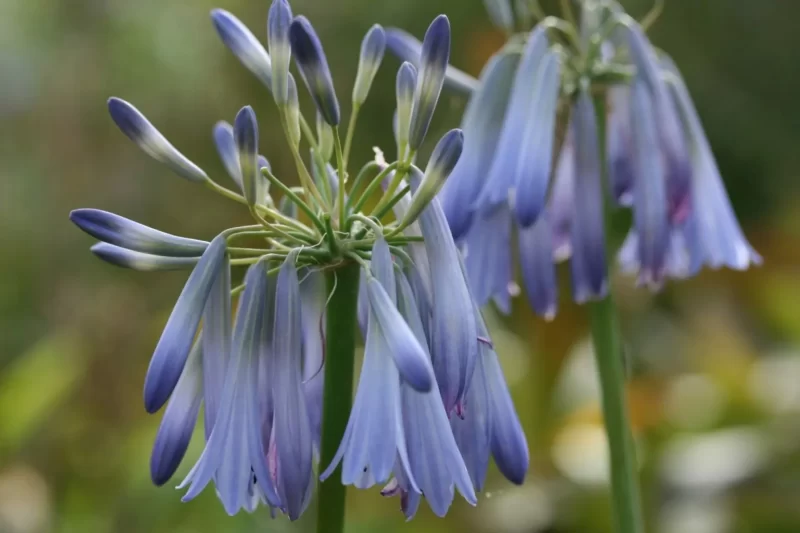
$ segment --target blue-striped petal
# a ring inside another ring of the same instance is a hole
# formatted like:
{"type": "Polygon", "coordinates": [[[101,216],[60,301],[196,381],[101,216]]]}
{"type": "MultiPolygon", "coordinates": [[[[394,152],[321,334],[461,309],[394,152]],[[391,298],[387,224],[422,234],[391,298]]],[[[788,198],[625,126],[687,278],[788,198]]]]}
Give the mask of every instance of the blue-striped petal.
{"type": "Polygon", "coordinates": [[[94,245],[90,248],[91,252],[104,261],[117,266],[143,272],[178,270],[190,269],[196,265],[199,259],[198,257],[174,257],[137,252],[111,244],[101,242],[94,245]]]}
{"type": "Polygon", "coordinates": [[[230,358],[232,330],[231,307],[231,284],[229,260],[225,256],[223,265],[218,276],[213,285],[204,310],[203,319],[203,327],[201,335],[202,353],[204,420],[205,434],[207,440],[210,436],[218,413],[224,386],[224,381],[230,358]]]}
{"type": "MultiPolygon", "coordinates": [[[[437,199],[433,199],[418,219],[424,240],[429,269],[424,275],[430,278],[432,315],[431,322],[431,349],[435,374],[447,412],[452,411],[465,393],[473,372],[477,355],[475,322],[471,312],[472,300],[465,277],[461,271],[459,252],[452,238],[445,216],[437,199]]],[[[410,180],[413,188],[422,177],[418,169],[412,168],[410,180]]]]}
{"type": "Polygon", "coordinates": [[[417,70],[410,62],[404,62],[399,69],[396,78],[396,90],[397,108],[395,116],[395,136],[399,149],[407,147],[409,140],[411,117],[414,105],[414,93],[417,82],[417,70]]]}
{"type": "Polygon", "coordinates": [[[460,129],[453,129],[446,133],[438,142],[430,158],[421,183],[414,193],[400,225],[405,226],[416,219],[424,208],[441,189],[452,172],[462,154],[464,140],[463,133],[460,129]]]}
{"type": "Polygon", "coordinates": [[[214,127],[213,132],[214,142],[221,160],[227,173],[234,181],[239,189],[242,190],[242,182],[238,151],[235,140],[233,126],[224,121],[219,121],[214,127]]]}
{"type": "Polygon", "coordinates": [[[340,110],[333,83],[325,55],[320,41],[309,21],[304,16],[298,16],[293,21],[290,27],[290,39],[292,47],[292,53],[301,75],[313,99],[318,110],[331,126],[337,126],[340,121],[340,110]]]}
{"type": "Polygon", "coordinates": [[[222,41],[248,70],[252,72],[268,89],[272,89],[272,70],[270,56],[259,41],[245,25],[231,13],[221,9],[216,9],[211,12],[212,22],[222,41]]]}
{"type": "Polygon", "coordinates": [[[502,52],[492,57],[480,76],[480,86],[472,96],[466,108],[462,124],[464,135],[464,148],[460,159],[438,196],[455,240],[459,240],[465,235],[471,223],[473,212],[473,206],[484,184],[485,179],[494,158],[510,93],[511,84],[519,61],[520,54],[502,52]]]}
{"type": "MultiPolygon", "coordinates": [[[[394,28],[387,28],[386,32],[387,46],[391,52],[397,56],[401,61],[406,61],[416,66],[419,65],[422,48],[422,43],[412,35],[402,29],[394,28]]],[[[448,65],[445,74],[445,86],[451,89],[467,94],[471,93],[479,87],[479,81],[473,77],[454,67],[448,65]]]]}
{"type": "Polygon", "coordinates": [[[605,296],[608,290],[603,209],[603,193],[600,168],[597,123],[591,96],[582,91],[573,110],[573,129],[575,145],[574,205],[572,227],[572,256],[571,263],[573,299],[579,303],[605,296]]]}
{"type": "Polygon", "coordinates": [[[633,191],[634,173],[632,157],[633,139],[633,133],[631,127],[631,115],[630,88],[626,85],[616,85],[608,88],[608,102],[610,109],[608,116],[607,133],[607,160],[610,183],[613,196],[620,206],[631,206],[633,202],[633,191]]]}
{"type": "Polygon", "coordinates": [[[518,237],[520,268],[529,303],[532,309],[546,320],[552,320],[555,316],[557,309],[557,295],[558,291],[554,261],[553,230],[550,221],[550,215],[548,211],[538,219],[535,224],[527,228],[519,228],[518,237]]]}
{"type": "Polygon", "coordinates": [[[291,45],[289,39],[289,29],[293,18],[291,9],[287,0],[273,0],[269,10],[267,28],[269,52],[271,61],[272,83],[272,91],[276,103],[280,106],[286,103],[288,99],[288,79],[291,56],[291,45]]]}
{"type": "Polygon", "coordinates": [[[532,97],[533,101],[520,141],[521,143],[514,170],[514,204],[517,222],[523,227],[528,227],[535,222],[544,208],[552,166],[552,156],[555,137],[555,122],[560,84],[560,66],[558,54],[554,52],[547,52],[539,69],[532,97]]]}
{"type": "Polygon", "coordinates": [[[324,318],[326,299],[326,283],[324,273],[307,268],[302,274],[302,280],[300,284],[300,294],[302,310],[303,350],[303,387],[315,448],[319,451],[324,383],[324,359],[325,325],[324,318]]]}
{"type": "Polygon", "coordinates": [[[662,75],[660,62],[642,28],[635,24],[625,26],[625,34],[633,62],[637,70],[637,75],[646,87],[650,94],[655,120],[658,125],[657,134],[661,146],[669,205],[670,220],[675,224],[684,221],[690,209],[691,172],[691,162],[679,116],[662,75]]]}
{"type": "Polygon", "coordinates": [[[509,289],[512,280],[512,257],[511,240],[512,216],[508,205],[500,205],[492,211],[477,213],[471,228],[464,239],[464,260],[468,281],[474,297],[481,307],[493,300],[503,313],[511,313],[511,301],[509,289]]]}
{"type": "Polygon", "coordinates": [[[362,41],[358,68],[353,90],[352,99],[354,105],[358,106],[364,103],[370,90],[375,76],[384,56],[386,45],[386,36],[382,26],[375,24],[369,30],[362,41]]]}
{"type": "Polygon", "coordinates": [[[249,106],[244,106],[237,115],[234,124],[234,137],[237,149],[242,182],[242,188],[243,194],[249,205],[254,205],[258,202],[259,191],[260,169],[258,163],[258,147],[259,137],[257,120],[253,109],[249,106]]]}
{"type": "Polygon", "coordinates": [[[635,172],[634,189],[634,224],[638,237],[638,249],[640,266],[638,280],[640,284],[656,289],[662,285],[665,272],[666,255],[669,245],[669,229],[667,190],[665,171],[658,134],[658,126],[654,102],[644,80],[637,76],[631,87],[631,129],[633,136],[632,160],[635,172]]]}
{"type": "Polygon", "coordinates": [[[509,191],[515,184],[520,154],[532,147],[523,147],[522,142],[527,125],[532,121],[535,123],[539,121],[538,115],[534,114],[534,102],[539,100],[531,97],[537,82],[539,70],[549,46],[546,30],[542,27],[538,27],[531,32],[519,63],[514,79],[504,117],[502,130],[498,139],[496,153],[487,175],[484,186],[477,200],[477,208],[492,208],[508,201],[509,191]]]}
{"type": "MultiPolygon", "coordinates": [[[[470,504],[475,505],[477,500],[469,474],[457,446],[441,399],[435,390],[423,393],[403,384],[401,389],[403,416],[410,468],[420,490],[437,516],[444,516],[452,503],[454,485],[470,504]]],[[[418,314],[418,307],[409,282],[401,274],[397,279],[398,300],[401,312],[420,344],[424,346],[426,339],[424,329],[418,314]]]]}
{"type": "Polygon", "coordinates": [[[419,74],[414,95],[414,105],[412,111],[409,134],[409,145],[412,151],[416,151],[421,145],[426,135],[443,86],[450,53],[450,26],[448,18],[444,15],[438,15],[430,25],[423,40],[418,67],[419,74]]]}
{"type": "Polygon", "coordinates": [[[177,257],[197,257],[203,254],[208,246],[208,242],[176,236],[154,229],[113,213],[96,209],[84,208],[73,210],[70,214],[70,220],[85,232],[102,241],[131,250],[157,255],[177,257]]]}
{"type": "Polygon", "coordinates": [[[191,438],[197,419],[201,401],[203,397],[203,376],[201,360],[201,343],[197,342],[192,349],[184,369],[168,404],[161,422],[153,447],[150,465],[151,479],[155,485],[160,486],[167,482],[173,475],[183,459],[191,438]]]}
{"type": "Polygon", "coordinates": [[[189,352],[211,289],[223,266],[226,252],[226,238],[222,235],[215,238],[206,250],[184,286],[156,347],[147,372],[144,389],[144,400],[146,410],[151,413],[155,412],[164,404],[174,388],[182,371],[189,352]]]}
{"type": "Polygon", "coordinates": [[[451,428],[457,445],[464,461],[473,486],[477,492],[483,491],[490,456],[491,428],[490,408],[487,390],[483,358],[479,357],[477,361],[470,385],[461,404],[461,413],[450,417],[451,428]]]}
{"type": "Polygon", "coordinates": [[[274,430],[276,442],[276,480],[277,490],[283,507],[290,519],[296,520],[308,504],[313,485],[312,478],[313,439],[302,384],[301,368],[303,353],[303,340],[300,289],[294,255],[290,255],[281,267],[278,277],[275,301],[275,334],[273,338],[272,389],[274,400],[274,430]]]}
{"type": "Polygon", "coordinates": [[[762,259],[745,238],[731,205],[712,150],[690,95],[677,68],[669,61],[666,68],[677,78],[671,88],[673,97],[684,121],[688,141],[692,148],[692,200],[693,204],[687,225],[687,238],[690,256],[693,264],[700,265],[705,264],[712,268],[720,268],[724,266],[738,270],[745,270],[752,264],[760,266],[762,259]]]}
{"type": "Polygon", "coordinates": [[[192,182],[203,182],[209,179],[206,173],[177,150],[147,119],[142,113],[131,104],[119,98],[113,97],[108,100],[108,107],[110,115],[121,131],[147,154],[157,161],[165,165],[182,177],[192,182]]]}

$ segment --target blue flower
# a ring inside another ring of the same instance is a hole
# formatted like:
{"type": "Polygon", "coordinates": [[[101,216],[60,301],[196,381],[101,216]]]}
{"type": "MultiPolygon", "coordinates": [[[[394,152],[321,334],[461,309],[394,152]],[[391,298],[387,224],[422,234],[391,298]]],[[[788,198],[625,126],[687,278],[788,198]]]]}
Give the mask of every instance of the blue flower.
{"type": "Polygon", "coordinates": [[[411,118],[414,105],[414,93],[417,82],[417,70],[410,62],[404,62],[399,69],[396,78],[396,92],[397,106],[395,118],[395,136],[398,146],[398,151],[402,152],[408,144],[410,131],[411,118]]]}
{"type": "Polygon", "coordinates": [[[104,242],[100,242],[91,247],[90,251],[103,261],[121,267],[143,272],[177,270],[190,269],[197,264],[199,257],[180,257],[157,255],[139,252],[104,242]]]}
{"type": "Polygon", "coordinates": [[[386,45],[386,36],[385,32],[381,26],[377,24],[372,26],[365,36],[362,42],[356,79],[354,83],[352,98],[354,105],[360,105],[364,103],[371,87],[375,76],[384,56],[386,45]]]}
{"type": "Polygon", "coordinates": [[[289,70],[291,59],[291,46],[289,38],[289,30],[292,20],[292,12],[287,0],[273,0],[269,10],[267,28],[269,52],[271,61],[272,83],[272,91],[276,103],[280,106],[286,103],[289,97],[289,70]]]}
{"type": "Polygon", "coordinates": [[[272,69],[270,56],[259,41],[245,25],[231,13],[221,9],[216,9],[211,12],[212,23],[223,42],[243,64],[249,70],[270,90],[272,87],[272,69]]]}

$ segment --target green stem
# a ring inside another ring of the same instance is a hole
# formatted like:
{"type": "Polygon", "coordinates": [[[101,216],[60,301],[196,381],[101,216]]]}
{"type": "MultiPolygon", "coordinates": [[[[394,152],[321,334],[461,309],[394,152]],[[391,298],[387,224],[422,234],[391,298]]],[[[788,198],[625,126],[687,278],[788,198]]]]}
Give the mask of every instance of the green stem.
{"type": "MultiPolygon", "coordinates": [[[[324,391],[321,437],[320,466],[325,469],[332,461],[343,437],[349,419],[352,397],[357,321],[357,308],[360,268],[357,263],[350,263],[338,269],[327,272],[327,284],[329,296],[328,311],[326,315],[326,331],[324,391]]],[[[331,476],[319,483],[317,533],[342,533],[344,529],[346,487],[341,483],[341,464],[331,476]]]]}
{"type": "Polygon", "coordinates": [[[354,103],[350,117],[346,134],[343,156],[345,168],[349,161],[350,153],[356,125],[360,109],[360,104],[354,103]]]}
{"type": "MultiPolygon", "coordinates": [[[[601,390],[603,415],[609,445],[612,500],[616,530],[620,533],[644,533],[641,500],[637,475],[637,467],[634,444],[626,402],[624,369],[620,330],[613,298],[610,294],[601,300],[588,304],[592,336],[601,390]]],[[[605,144],[606,110],[605,93],[595,97],[595,106],[601,162],[600,169],[606,169],[604,148],[605,144]]],[[[610,215],[609,202],[605,201],[606,222],[610,215]]],[[[607,243],[607,253],[611,256],[611,250],[607,243]]],[[[606,236],[609,232],[609,224],[606,223],[606,236]]],[[[608,182],[603,174],[603,183],[608,182]]]]}
{"type": "Polygon", "coordinates": [[[347,179],[347,175],[339,132],[338,126],[334,128],[334,141],[336,158],[338,170],[338,179],[339,183],[338,190],[338,197],[334,205],[338,206],[339,217],[338,221],[339,223],[338,227],[344,230],[346,217],[345,202],[345,187],[347,179]]]}

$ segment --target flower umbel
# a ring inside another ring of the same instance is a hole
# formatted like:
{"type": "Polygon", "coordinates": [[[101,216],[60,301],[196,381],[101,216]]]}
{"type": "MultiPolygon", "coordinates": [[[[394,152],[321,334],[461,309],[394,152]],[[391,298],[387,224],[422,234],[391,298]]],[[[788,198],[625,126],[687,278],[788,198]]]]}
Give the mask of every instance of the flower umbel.
{"type": "Polygon", "coordinates": [[[69,218],[84,231],[101,241],[91,247],[94,253],[111,264],[144,271],[181,269],[192,270],[156,347],[145,379],[144,406],[151,414],[167,404],[151,456],[151,478],[162,486],[177,472],[203,406],[205,448],[178,488],[185,489],[184,501],[193,499],[211,483],[229,515],[263,504],[295,521],[306,510],[312,497],[315,470],[322,472],[323,490],[333,482],[364,488],[387,483],[403,494],[403,511],[411,518],[424,497],[438,516],[447,513],[456,489],[474,506],[491,452],[507,477],[519,484],[527,471],[527,450],[496,358],[481,346],[486,335],[460,264],[461,257],[436,196],[466,153],[463,133],[455,128],[438,140],[424,172],[414,165],[449,70],[450,25],[443,15],[433,21],[414,65],[404,62],[398,74],[398,159],[390,163],[369,161],[351,175],[348,166],[356,114],[364,105],[390,36],[377,24],[364,37],[344,147],[339,134],[341,114],[331,74],[319,38],[307,18],[293,15],[287,0],[274,0],[269,12],[267,49],[229,12],[214,10],[211,19],[224,44],[272,91],[297,176],[279,179],[259,149],[259,125],[252,107],[243,106],[231,124],[220,120],[213,128],[213,141],[235,189],[227,188],[176,150],[134,106],[118,98],[109,99],[109,111],[120,129],[146,153],[181,176],[246,207],[254,224],[226,229],[209,241],[174,236],[105,211],[78,208],[69,218]],[[353,352],[337,350],[337,339],[355,335],[356,299],[366,347],[355,402],[333,448],[324,414],[330,401],[348,407],[351,391],[328,379],[353,361],[353,352]],[[316,127],[313,131],[300,107],[294,75],[289,73],[292,57],[315,105],[316,127]],[[345,314],[352,333],[328,324],[334,314],[345,314]],[[353,308],[338,309],[328,306],[350,293],[353,308]],[[243,284],[231,287],[233,272],[246,267],[243,284]],[[343,271],[361,273],[347,282],[338,280],[343,271]]]}

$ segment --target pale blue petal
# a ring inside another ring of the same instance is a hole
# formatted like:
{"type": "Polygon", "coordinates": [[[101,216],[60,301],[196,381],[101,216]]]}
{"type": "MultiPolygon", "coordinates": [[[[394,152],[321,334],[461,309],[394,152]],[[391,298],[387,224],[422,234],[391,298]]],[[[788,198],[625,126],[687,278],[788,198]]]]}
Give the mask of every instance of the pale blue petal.
{"type": "Polygon", "coordinates": [[[139,252],[102,242],[94,245],[90,248],[91,252],[104,261],[117,266],[143,272],[178,270],[187,270],[192,268],[199,262],[199,257],[170,257],[139,252]]]}
{"type": "Polygon", "coordinates": [[[545,213],[535,224],[528,228],[519,228],[518,235],[520,269],[531,308],[539,315],[549,321],[554,318],[557,310],[558,290],[553,253],[553,231],[550,221],[550,213],[545,213]]]}
{"type": "Polygon", "coordinates": [[[247,69],[251,71],[269,90],[272,86],[272,73],[270,57],[263,46],[247,27],[232,14],[222,9],[216,9],[211,12],[212,21],[216,30],[223,42],[233,53],[247,69]]]}
{"type": "Polygon", "coordinates": [[[480,212],[475,215],[474,222],[464,241],[465,254],[464,258],[470,289],[479,306],[486,306],[492,298],[500,310],[507,315],[511,310],[511,296],[509,290],[513,275],[511,239],[512,219],[510,208],[506,205],[500,205],[493,210],[480,212]]]}
{"type": "Polygon", "coordinates": [[[220,272],[212,287],[203,315],[203,328],[201,336],[202,345],[203,393],[205,433],[206,439],[210,437],[220,405],[228,363],[230,358],[232,329],[231,324],[231,286],[229,262],[226,257],[220,272]]]}
{"type": "Polygon", "coordinates": [[[448,18],[444,15],[438,15],[430,25],[423,40],[418,67],[419,73],[415,92],[409,132],[409,146],[414,152],[420,147],[426,135],[443,86],[450,52],[450,26],[448,18]]]}

